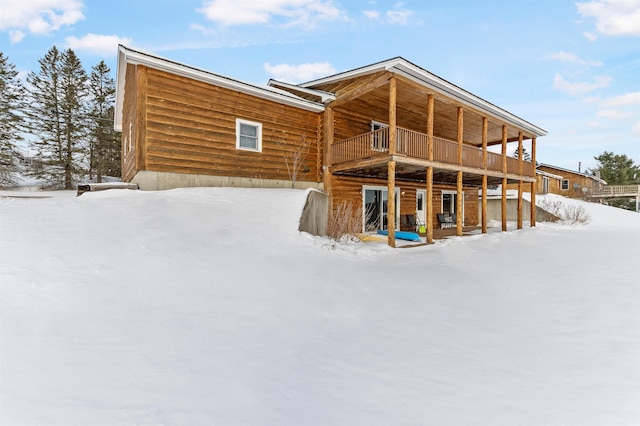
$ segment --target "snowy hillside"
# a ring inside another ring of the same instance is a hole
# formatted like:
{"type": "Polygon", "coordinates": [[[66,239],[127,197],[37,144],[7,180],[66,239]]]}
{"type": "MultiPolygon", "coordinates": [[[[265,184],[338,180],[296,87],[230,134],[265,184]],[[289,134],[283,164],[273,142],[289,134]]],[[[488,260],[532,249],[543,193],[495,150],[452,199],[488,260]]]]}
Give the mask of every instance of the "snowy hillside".
{"type": "Polygon", "coordinates": [[[212,188],[150,192],[117,190],[83,194],[57,193],[51,199],[0,198],[0,425],[351,425],[639,425],[640,417],[640,214],[581,202],[593,217],[589,225],[540,224],[535,228],[448,239],[431,246],[394,250],[381,243],[331,247],[326,240],[296,231],[306,194],[302,191],[212,188]]]}

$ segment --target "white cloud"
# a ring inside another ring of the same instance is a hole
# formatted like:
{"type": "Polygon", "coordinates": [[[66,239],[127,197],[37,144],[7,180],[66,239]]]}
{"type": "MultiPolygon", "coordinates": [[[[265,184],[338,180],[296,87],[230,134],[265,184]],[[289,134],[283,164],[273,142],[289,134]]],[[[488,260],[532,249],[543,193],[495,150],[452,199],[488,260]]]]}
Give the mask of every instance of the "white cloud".
{"type": "Polygon", "coordinates": [[[596,19],[596,28],[599,33],[610,36],[628,35],[633,36],[640,36],[640,2],[636,0],[597,0],[584,3],[576,3],[579,14],[586,17],[592,17],[596,19]]]}
{"type": "Polygon", "coordinates": [[[403,8],[403,3],[397,3],[394,10],[389,10],[386,12],[387,18],[389,23],[393,24],[402,25],[407,25],[409,17],[413,14],[413,11],[403,8]]]}
{"type": "Polygon", "coordinates": [[[604,76],[596,76],[593,82],[568,82],[561,74],[556,74],[553,83],[553,88],[567,93],[574,96],[585,95],[595,90],[609,86],[611,82],[611,78],[604,76]]]}
{"type": "Polygon", "coordinates": [[[2,15],[0,22],[0,30],[9,32],[11,42],[16,43],[22,40],[27,32],[32,34],[45,35],[57,30],[64,26],[71,25],[85,18],[82,12],[83,4],[78,0],[0,0],[0,8],[2,15]]]}
{"type": "Polygon", "coordinates": [[[367,18],[374,19],[378,19],[380,15],[380,12],[376,10],[366,10],[362,12],[367,18]]]}
{"type": "Polygon", "coordinates": [[[640,122],[637,122],[632,128],[632,130],[633,134],[640,135],[640,122]]]}
{"type": "Polygon", "coordinates": [[[590,32],[583,32],[584,37],[587,38],[588,41],[593,42],[597,40],[598,38],[599,37],[595,34],[590,32]]]}
{"type": "Polygon", "coordinates": [[[636,115],[635,113],[628,111],[622,111],[614,109],[603,109],[605,110],[600,110],[596,112],[596,117],[602,118],[615,119],[624,119],[632,117],[636,115]]]}
{"type": "Polygon", "coordinates": [[[317,78],[335,74],[336,72],[335,68],[328,62],[318,62],[316,63],[310,63],[295,65],[284,64],[274,65],[267,63],[264,64],[265,71],[275,79],[285,82],[296,83],[313,80],[317,78]]]}
{"type": "Polygon", "coordinates": [[[14,44],[19,42],[23,40],[26,35],[27,34],[22,31],[18,30],[10,30],[9,33],[11,43],[14,44]]]}
{"type": "MultiPolygon", "coordinates": [[[[384,14],[388,23],[394,25],[405,25],[409,22],[409,18],[414,12],[410,10],[403,7],[403,3],[397,3],[394,5],[394,9],[387,10],[384,14]]],[[[367,18],[372,19],[379,19],[382,13],[378,10],[364,10],[363,13],[367,18]]]]}
{"type": "Polygon", "coordinates": [[[632,92],[613,97],[608,98],[602,101],[601,105],[608,108],[615,107],[634,105],[640,105],[640,92],[632,92]]]}
{"type": "Polygon", "coordinates": [[[128,38],[115,35],[99,35],[90,33],[80,38],[74,36],[68,37],[65,40],[67,47],[75,51],[82,51],[104,56],[114,56],[116,53],[118,44],[130,44],[132,40],[128,38]]]}
{"type": "Polygon", "coordinates": [[[575,55],[571,53],[561,51],[550,55],[550,59],[566,62],[583,66],[602,66],[604,62],[598,61],[590,61],[582,59],[575,55]]]}
{"type": "Polygon", "coordinates": [[[270,23],[276,20],[283,21],[285,26],[301,26],[312,27],[317,20],[333,21],[346,19],[346,11],[342,10],[335,6],[333,0],[262,0],[258,3],[254,0],[207,0],[198,11],[204,15],[206,19],[227,26],[235,25],[264,24],[270,23]]]}

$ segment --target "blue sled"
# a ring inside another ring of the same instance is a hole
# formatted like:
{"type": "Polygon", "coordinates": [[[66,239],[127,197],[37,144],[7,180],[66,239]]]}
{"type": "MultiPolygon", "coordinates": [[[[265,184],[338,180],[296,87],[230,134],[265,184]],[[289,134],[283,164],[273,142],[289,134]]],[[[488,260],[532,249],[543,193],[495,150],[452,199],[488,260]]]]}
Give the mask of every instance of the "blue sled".
{"type": "MultiPolygon", "coordinates": [[[[417,233],[404,231],[396,231],[395,234],[395,238],[410,241],[421,242],[420,236],[417,233]]],[[[378,229],[377,234],[384,235],[388,235],[388,231],[386,230],[379,230],[378,229]]]]}

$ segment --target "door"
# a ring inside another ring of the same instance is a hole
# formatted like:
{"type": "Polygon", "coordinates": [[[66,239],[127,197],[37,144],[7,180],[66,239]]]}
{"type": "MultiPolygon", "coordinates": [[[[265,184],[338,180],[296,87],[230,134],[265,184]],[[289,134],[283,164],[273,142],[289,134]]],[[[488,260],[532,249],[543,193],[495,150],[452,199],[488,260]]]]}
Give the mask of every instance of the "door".
{"type": "MultiPolygon", "coordinates": [[[[363,187],[363,227],[365,232],[374,232],[378,230],[387,230],[388,191],[385,187],[363,187]]],[[[395,191],[396,221],[396,230],[399,230],[399,211],[400,213],[399,198],[400,190],[398,187],[395,191]]]]}
{"type": "MultiPolygon", "coordinates": [[[[452,213],[458,214],[457,209],[457,191],[442,191],[442,212],[446,214],[447,213],[454,214],[452,213]]],[[[463,199],[461,216],[464,223],[464,193],[462,193],[462,201],[463,199]]]]}
{"type": "MultiPolygon", "coordinates": [[[[385,133],[373,133],[372,136],[372,150],[377,151],[384,151],[388,150],[388,142],[385,133]]],[[[371,132],[385,128],[389,128],[388,124],[374,121],[371,121],[371,132]]]]}
{"type": "Polygon", "coordinates": [[[417,190],[416,195],[416,217],[418,225],[426,225],[426,190],[417,190]]]}

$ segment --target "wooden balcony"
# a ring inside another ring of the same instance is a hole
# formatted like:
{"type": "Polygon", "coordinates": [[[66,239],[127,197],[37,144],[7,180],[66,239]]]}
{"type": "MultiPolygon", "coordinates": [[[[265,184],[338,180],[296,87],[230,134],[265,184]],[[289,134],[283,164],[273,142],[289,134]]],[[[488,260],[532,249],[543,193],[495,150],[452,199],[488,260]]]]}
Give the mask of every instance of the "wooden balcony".
{"type": "MultiPolygon", "coordinates": [[[[483,150],[466,144],[462,146],[462,163],[458,159],[458,143],[447,139],[433,137],[433,160],[428,162],[427,145],[428,135],[398,127],[396,131],[396,151],[393,155],[396,161],[401,162],[405,159],[415,165],[417,160],[424,160],[425,167],[430,166],[453,170],[459,169],[480,175],[487,174],[495,177],[504,176],[529,181],[534,181],[534,165],[528,161],[523,161],[523,169],[520,173],[520,163],[518,159],[510,157],[506,157],[506,174],[503,170],[503,155],[487,151],[487,165],[483,165],[483,150]]],[[[368,160],[369,165],[379,158],[381,162],[390,157],[389,146],[389,128],[381,129],[336,142],[332,145],[331,156],[331,165],[339,169],[351,166],[359,167],[358,163],[368,160]]]]}

